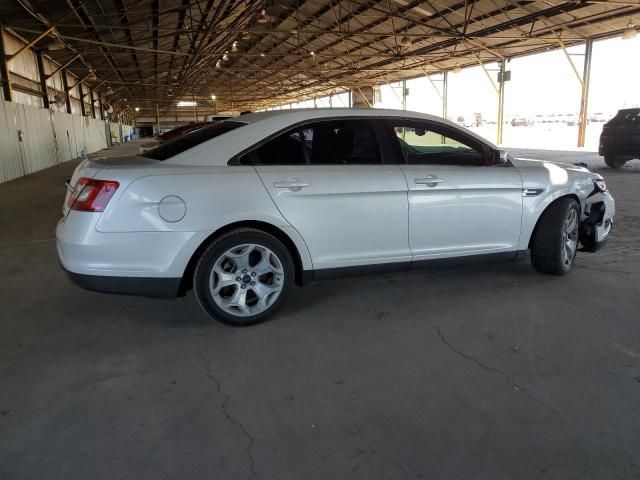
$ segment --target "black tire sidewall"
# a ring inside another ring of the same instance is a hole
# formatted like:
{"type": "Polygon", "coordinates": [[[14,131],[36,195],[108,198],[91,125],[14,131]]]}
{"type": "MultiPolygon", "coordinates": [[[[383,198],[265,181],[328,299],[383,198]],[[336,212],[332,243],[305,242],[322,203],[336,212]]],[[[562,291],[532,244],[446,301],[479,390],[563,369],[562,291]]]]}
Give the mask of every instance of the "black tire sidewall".
{"type": "Polygon", "coordinates": [[[544,273],[559,275],[564,275],[570,272],[573,265],[577,251],[577,247],[570,264],[566,265],[562,260],[562,249],[564,248],[563,237],[563,231],[564,223],[571,209],[575,210],[578,215],[578,222],[580,218],[580,208],[578,203],[574,199],[568,198],[563,198],[556,201],[547,208],[544,213],[536,230],[532,247],[532,262],[535,269],[544,273]]]}
{"type": "MultiPolygon", "coordinates": [[[[576,248],[570,262],[567,266],[562,260],[562,250],[564,247],[564,223],[566,220],[570,210],[575,210],[577,214],[578,224],[578,230],[579,232],[580,216],[580,209],[578,204],[573,200],[569,200],[569,204],[566,209],[563,217],[563,221],[560,225],[559,240],[559,257],[558,261],[563,274],[567,273],[571,270],[575,260],[577,254],[577,250],[578,244],[576,244],[576,248]]],[[[576,241],[579,242],[578,238],[576,241]]]]}
{"type": "Polygon", "coordinates": [[[606,165],[610,167],[611,168],[617,169],[622,168],[625,164],[627,160],[623,158],[621,158],[614,156],[605,156],[604,158],[606,165]]]}
{"type": "Polygon", "coordinates": [[[254,325],[267,320],[280,308],[292,287],[295,271],[293,261],[287,248],[275,237],[263,231],[250,229],[243,229],[224,234],[213,242],[204,252],[198,262],[194,274],[193,282],[195,295],[200,305],[206,313],[219,322],[229,325],[238,327],[254,325]],[[263,246],[275,253],[282,263],[284,274],[284,280],[281,293],[273,304],[265,311],[253,316],[243,317],[235,316],[221,309],[213,300],[209,287],[209,277],[214,264],[219,257],[234,246],[242,244],[255,244],[263,246]]]}

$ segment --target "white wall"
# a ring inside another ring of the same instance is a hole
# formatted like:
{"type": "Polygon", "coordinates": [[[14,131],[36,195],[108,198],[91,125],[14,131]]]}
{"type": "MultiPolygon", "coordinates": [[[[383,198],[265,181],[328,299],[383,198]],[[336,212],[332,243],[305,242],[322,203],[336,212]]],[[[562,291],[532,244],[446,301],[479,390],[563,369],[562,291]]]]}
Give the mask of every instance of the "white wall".
{"type": "Polygon", "coordinates": [[[81,152],[88,154],[107,147],[107,142],[104,121],[60,112],[55,112],[32,106],[0,100],[0,183],[32,173],[81,156],[81,152]]]}

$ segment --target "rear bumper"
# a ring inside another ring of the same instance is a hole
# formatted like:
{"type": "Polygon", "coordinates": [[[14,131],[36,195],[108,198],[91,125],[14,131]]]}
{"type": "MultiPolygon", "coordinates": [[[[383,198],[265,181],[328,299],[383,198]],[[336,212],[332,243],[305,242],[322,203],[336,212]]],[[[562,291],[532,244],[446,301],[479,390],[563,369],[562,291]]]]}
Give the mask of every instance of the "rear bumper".
{"type": "Polygon", "coordinates": [[[180,289],[183,274],[191,255],[201,240],[196,234],[188,232],[154,232],[108,233],[99,232],[94,228],[99,215],[86,212],[72,212],[59,222],[56,231],[58,256],[61,265],[73,282],[86,289],[101,292],[158,297],[175,297],[181,294],[180,289]]]}
{"type": "Polygon", "coordinates": [[[160,298],[173,298],[178,296],[181,282],[181,278],[133,277],[123,277],[88,275],[75,273],[68,270],[62,266],[70,279],[77,285],[87,290],[106,293],[144,296],[160,298]]]}

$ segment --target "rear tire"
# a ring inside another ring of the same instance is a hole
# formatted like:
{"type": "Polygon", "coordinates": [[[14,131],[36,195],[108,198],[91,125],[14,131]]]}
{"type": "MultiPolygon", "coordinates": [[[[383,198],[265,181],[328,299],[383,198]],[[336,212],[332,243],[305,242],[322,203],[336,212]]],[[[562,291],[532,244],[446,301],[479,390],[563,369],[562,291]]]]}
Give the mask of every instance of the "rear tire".
{"type": "Polygon", "coordinates": [[[624,166],[627,161],[628,160],[622,157],[610,156],[606,156],[605,155],[604,160],[607,166],[611,168],[618,169],[624,166]]]}
{"type": "Polygon", "coordinates": [[[263,231],[249,228],[242,228],[226,233],[218,238],[204,251],[195,268],[193,282],[195,295],[200,305],[207,314],[219,322],[233,326],[251,326],[269,319],[280,307],[291,289],[295,274],[294,263],[288,250],[277,238],[263,231]]]}
{"type": "Polygon", "coordinates": [[[531,258],[533,267],[539,272],[556,275],[566,275],[571,269],[577,252],[580,214],[579,204],[571,198],[561,198],[553,203],[545,210],[540,219],[533,236],[531,244],[531,258]]]}

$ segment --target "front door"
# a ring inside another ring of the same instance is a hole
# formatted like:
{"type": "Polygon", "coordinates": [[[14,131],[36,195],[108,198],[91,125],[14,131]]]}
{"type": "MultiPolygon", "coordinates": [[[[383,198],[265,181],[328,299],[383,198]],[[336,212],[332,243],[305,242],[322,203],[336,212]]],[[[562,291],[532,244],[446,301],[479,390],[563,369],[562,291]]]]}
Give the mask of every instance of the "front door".
{"type": "Polygon", "coordinates": [[[495,151],[473,137],[455,128],[436,122],[408,120],[389,120],[389,133],[396,145],[397,154],[403,156],[406,164],[402,166],[409,187],[409,241],[414,260],[467,255],[517,251],[520,233],[522,212],[522,180],[516,168],[508,165],[498,165],[495,160],[495,151]]]}
{"type": "Polygon", "coordinates": [[[315,269],[334,268],[380,263],[409,262],[411,258],[408,242],[407,207],[407,185],[402,170],[393,157],[390,164],[381,150],[378,140],[379,129],[375,121],[363,119],[337,119],[314,122],[293,129],[270,140],[250,153],[247,158],[239,160],[244,163],[251,162],[255,167],[276,206],[289,223],[298,230],[308,246],[315,269]]]}

